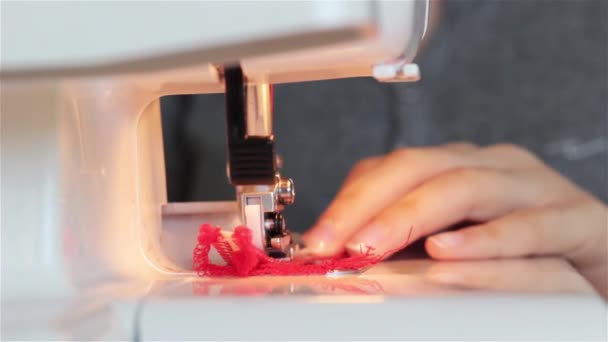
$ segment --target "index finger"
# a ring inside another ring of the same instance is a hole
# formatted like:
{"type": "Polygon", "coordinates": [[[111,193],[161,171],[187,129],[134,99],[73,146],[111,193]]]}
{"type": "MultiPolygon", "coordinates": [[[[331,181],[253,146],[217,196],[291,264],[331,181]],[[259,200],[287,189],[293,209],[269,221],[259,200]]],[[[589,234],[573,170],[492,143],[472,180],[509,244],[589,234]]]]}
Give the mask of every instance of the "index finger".
{"type": "Polygon", "coordinates": [[[350,237],[384,209],[427,180],[451,169],[473,166],[478,162],[467,153],[465,149],[457,149],[450,145],[446,146],[402,149],[389,154],[375,169],[366,171],[365,177],[359,177],[344,185],[327,209],[318,220],[317,224],[303,236],[306,246],[316,255],[331,255],[339,253],[350,237]]]}

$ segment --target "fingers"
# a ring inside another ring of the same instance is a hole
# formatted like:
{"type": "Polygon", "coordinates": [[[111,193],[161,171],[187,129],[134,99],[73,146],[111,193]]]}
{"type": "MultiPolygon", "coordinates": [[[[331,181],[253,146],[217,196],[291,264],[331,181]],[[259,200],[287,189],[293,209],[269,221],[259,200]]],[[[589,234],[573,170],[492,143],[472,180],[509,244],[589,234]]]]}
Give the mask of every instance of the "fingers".
{"type": "Polygon", "coordinates": [[[512,144],[504,143],[502,144],[496,144],[477,150],[475,157],[482,160],[490,160],[493,166],[494,167],[508,169],[527,169],[537,167],[544,165],[543,162],[526,149],[512,144]]]}
{"type": "Polygon", "coordinates": [[[511,214],[490,222],[456,231],[438,234],[426,240],[426,249],[433,258],[446,260],[455,259],[477,259],[518,257],[536,255],[561,255],[576,254],[590,238],[590,234],[594,228],[590,228],[588,224],[597,225],[598,223],[587,222],[588,217],[579,215],[578,208],[566,207],[553,207],[522,211],[511,214]]]}
{"type": "Polygon", "coordinates": [[[425,183],[378,215],[367,225],[353,236],[347,245],[347,251],[352,254],[367,250],[368,246],[374,248],[376,253],[382,254],[399,249],[421,237],[466,220],[485,221],[505,214],[519,208],[535,204],[539,199],[541,191],[534,191],[535,184],[526,185],[526,179],[520,179],[509,172],[490,169],[458,169],[443,174],[425,183]],[[513,190],[518,185],[523,185],[524,191],[513,190]],[[413,238],[408,240],[408,235],[413,226],[413,238]]]}
{"type": "MultiPolygon", "coordinates": [[[[371,220],[422,184],[442,174],[455,169],[463,169],[480,167],[502,169],[519,168],[527,170],[542,164],[530,153],[516,146],[505,144],[479,149],[474,145],[466,143],[456,143],[432,148],[414,148],[398,150],[383,158],[373,158],[363,161],[355,167],[334,200],[312,229],[302,237],[308,246],[315,250],[313,254],[328,255],[340,252],[349,241],[355,233],[363,229],[370,230],[374,227],[378,229],[378,239],[393,228],[384,226],[372,225],[371,220]]],[[[442,208],[441,204],[447,201],[458,201],[458,197],[439,197],[443,202],[429,209],[437,210],[442,208]]],[[[399,230],[400,238],[394,242],[403,243],[404,232],[399,230]]],[[[507,193],[517,188],[521,191],[521,187],[514,187],[502,190],[507,193]]],[[[484,187],[491,188],[494,184],[485,184],[484,187]]],[[[415,228],[419,232],[419,222],[415,228]]]]}
{"type": "MultiPolygon", "coordinates": [[[[358,162],[351,170],[342,185],[343,188],[354,181],[366,176],[378,167],[383,162],[390,158],[383,156],[376,156],[364,159],[358,162]]],[[[442,146],[443,149],[457,153],[463,154],[466,153],[471,153],[479,149],[476,145],[466,142],[458,142],[456,143],[450,143],[442,146]]]]}
{"type": "Polygon", "coordinates": [[[608,262],[606,253],[608,240],[607,209],[601,203],[593,201],[579,201],[577,205],[569,204],[514,213],[488,223],[453,232],[441,233],[426,240],[426,248],[429,254],[436,259],[451,260],[500,258],[539,255],[560,255],[567,258],[604,298],[608,298],[608,271],[605,266],[608,262]]]}
{"type": "Polygon", "coordinates": [[[475,151],[479,148],[477,145],[470,142],[455,142],[451,143],[448,143],[441,146],[442,148],[453,151],[453,152],[464,153],[471,153],[475,151]]]}
{"type": "Polygon", "coordinates": [[[470,166],[474,164],[475,159],[471,159],[467,154],[451,146],[451,148],[438,147],[430,148],[405,149],[394,152],[385,158],[373,168],[365,170],[365,176],[353,177],[341,190],[314,227],[303,236],[306,245],[320,255],[330,255],[340,252],[350,236],[385,208],[391,205],[405,194],[425,181],[441,173],[454,168],[470,166]]]}

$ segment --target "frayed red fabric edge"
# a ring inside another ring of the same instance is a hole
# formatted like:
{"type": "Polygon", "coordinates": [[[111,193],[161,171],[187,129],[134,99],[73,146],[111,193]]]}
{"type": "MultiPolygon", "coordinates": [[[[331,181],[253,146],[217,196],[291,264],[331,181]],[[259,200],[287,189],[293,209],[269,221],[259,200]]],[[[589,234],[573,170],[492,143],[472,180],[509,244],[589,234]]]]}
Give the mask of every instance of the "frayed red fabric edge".
{"type": "Polygon", "coordinates": [[[234,229],[229,241],[222,236],[220,228],[204,223],[200,228],[197,240],[197,244],[193,252],[193,269],[201,276],[224,277],[241,277],[271,275],[285,276],[306,275],[324,275],[332,271],[352,271],[361,270],[371,266],[383,260],[385,255],[375,255],[372,248],[359,255],[353,256],[342,255],[330,258],[319,258],[312,260],[296,260],[290,261],[275,259],[268,256],[253,245],[251,232],[247,227],[239,226],[234,229]],[[223,260],[225,265],[210,262],[210,254],[213,247],[223,260]],[[230,241],[234,244],[236,248],[231,247],[230,241]]]}

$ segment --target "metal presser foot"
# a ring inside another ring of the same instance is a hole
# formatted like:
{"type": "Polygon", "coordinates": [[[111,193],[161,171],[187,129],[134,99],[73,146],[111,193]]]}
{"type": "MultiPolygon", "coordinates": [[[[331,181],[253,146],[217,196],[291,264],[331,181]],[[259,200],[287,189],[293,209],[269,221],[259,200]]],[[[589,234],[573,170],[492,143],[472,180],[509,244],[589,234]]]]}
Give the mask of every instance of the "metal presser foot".
{"type": "Polygon", "coordinates": [[[286,220],[282,213],[283,208],[287,205],[292,204],[295,197],[295,193],[293,181],[287,178],[282,178],[277,172],[275,184],[271,185],[241,186],[237,186],[237,191],[239,206],[241,212],[243,224],[252,230],[254,244],[260,249],[265,251],[269,256],[277,258],[292,258],[297,250],[297,246],[292,239],[292,235],[287,226],[286,220]]]}
{"type": "Polygon", "coordinates": [[[293,204],[295,197],[294,183],[291,179],[282,177],[280,173],[282,163],[275,153],[274,136],[272,128],[273,111],[272,96],[272,85],[262,80],[248,80],[239,65],[219,69],[225,84],[226,113],[228,144],[228,166],[227,171],[230,182],[235,186],[242,224],[252,230],[254,246],[277,258],[292,258],[296,248],[292,243],[292,239],[282,212],[285,206],[293,204]]]}
{"type": "MultiPolygon", "coordinates": [[[[240,65],[222,67],[218,72],[223,78],[225,86],[226,113],[228,144],[228,163],[227,172],[230,182],[234,185],[242,223],[252,231],[252,243],[269,256],[280,259],[292,260],[303,246],[297,235],[290,232],[285,218],[282,212],[285,207],[294,203],[295,197],[294,184],[292,180],[281,176],[282,160],[276,155],[272,125],[273,114],[272,95],[272,85],[261,80],[247,80],[240,65]]],[[[344,274],[360,273],[356,271],[348,271],[332,270],[328,275],[338,276],[344,274]]]]}

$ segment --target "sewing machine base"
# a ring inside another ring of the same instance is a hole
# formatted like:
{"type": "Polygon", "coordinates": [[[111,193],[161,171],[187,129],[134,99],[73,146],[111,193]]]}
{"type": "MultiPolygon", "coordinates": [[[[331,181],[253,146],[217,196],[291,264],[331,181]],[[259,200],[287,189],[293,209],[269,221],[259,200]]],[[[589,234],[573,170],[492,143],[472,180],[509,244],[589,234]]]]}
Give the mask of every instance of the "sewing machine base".
{"type": "Polygon", "coordinates": [[[606,305],[577,272],[565,261],[557,259],[515,260],[447,263],[427,260],[394,260],[379,264],[363,274],[334,278],[319,276],[307,277],[202,278],[194,276],[161,278],[148,282],[118,282],[112,286],[100,288],[67,301],[38,299],[26,302],[3,303],[3,309],[11,309],[14,315],[2,317],[3,339],[13,339],[138,340],[267,340],[272,339],[319,340],[343,339],[354,340],[414,339],[419,340],[525,339],[606,340],[606,305]],[[29,334],[19,328],[26,320],[31,328],[29,334]],[[265,323],[269,316],[274,317],[272,330],[265,323]],[[274,315],[278,312],[288,312],[288,315],[274,315]]]}

